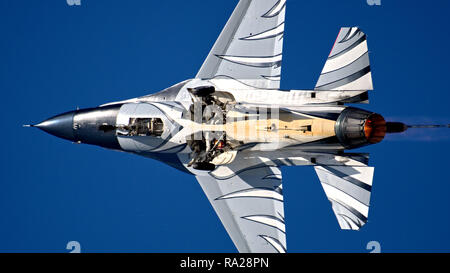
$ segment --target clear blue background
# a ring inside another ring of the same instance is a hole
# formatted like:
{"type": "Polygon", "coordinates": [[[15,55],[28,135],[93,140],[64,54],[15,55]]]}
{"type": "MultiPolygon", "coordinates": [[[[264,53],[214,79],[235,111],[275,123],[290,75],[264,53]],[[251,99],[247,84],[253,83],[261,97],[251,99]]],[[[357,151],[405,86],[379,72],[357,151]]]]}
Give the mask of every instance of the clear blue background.
{"type": "MultiPolygon", "coordinates": [[[[183,80],[194,77],[233,9],[238,1],[146,1],[81,0],[81,6],[68,6],[65,0],[39,1],[0,1],[0,78],[1,106],[0,239],[0,252],[66,252],[67,241],[79,241],[83,252],[232,252],[236,250],[199,186],[194,178],[153,160],[85,145],[76,145],[31,128],[21,128],[22,124],[37,122],[61,112],[152,93],[183,80]]],[[[381,113],[389,119],[410,122],[449,122],[449,23],[450,1],[382,1],[382,6],[368,6],[365,0],[341,1],[304,1],[288,0],[282,83],[282,89],[312,89],[341,26],[360,26],[368,35],[375,91],[371,92],[371,104],[362,107],[381,113]]],[[[373,240],[379,241],[383,252],[409,251],[413,252],[450,251],[450,221],[449,136],[447,130],[415,131],[405,136],[390,136],[380,144],[359,149],[371,153],[371,164],[376,167],[369,223],[359,232],[341,231],[312,168],[305,167],[283,168],[287,228],[288,252],[367,252],[366,243],[373,240]]]]}

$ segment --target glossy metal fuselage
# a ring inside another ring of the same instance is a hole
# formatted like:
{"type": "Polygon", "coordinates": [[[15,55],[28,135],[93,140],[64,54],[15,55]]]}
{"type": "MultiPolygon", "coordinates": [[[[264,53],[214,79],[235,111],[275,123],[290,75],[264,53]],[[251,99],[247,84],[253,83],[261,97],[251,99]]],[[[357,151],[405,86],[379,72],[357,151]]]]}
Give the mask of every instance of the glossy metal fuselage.
{"type": "Polygon", "coordinates": [[[230,147],[216,162],[219,166],[231,163],[237,151],[251,150],[276,161],[277,166],[288,162],[292,165],[309,165],[317,163],[317,158],[296,161],[303,152],[311,154],[322,151],[331,151],[335,152],[358,147],[380,141],[384,135],[382,127],[384,120],[378,122],[376,127],[367,127],[374,114],[360,109],[345,107],[342,102],[358,94],[354,91],[311,91],[293,90],[289,91],[273,90],[250,90],[242,87],[228,86],[226,82],[207,82],[221,92],[218,96],[226,99],[226,109],[221,122],[207,122],[191,117],[196,99],[186,90],[206,83],[198,80],[189,80],[152,95],[103,105],[99,107],[72,111],[51,118],[35,126],[53,135],[78,143],[97,145],[105,148],[119,150],[157,159],[181,170],[194,171],[187,165],[192,155],[192,145],[188,145],[199,134],[201,140],[205,135],[214,134],[209,138],[217,142],[225,135],[230,147]]]}

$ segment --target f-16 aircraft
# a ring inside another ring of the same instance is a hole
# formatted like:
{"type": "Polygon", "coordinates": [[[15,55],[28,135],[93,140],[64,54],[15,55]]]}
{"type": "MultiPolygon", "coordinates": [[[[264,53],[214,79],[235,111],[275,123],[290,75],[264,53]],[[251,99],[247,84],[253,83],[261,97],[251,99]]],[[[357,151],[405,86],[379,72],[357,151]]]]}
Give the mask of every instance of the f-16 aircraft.
{"type": "Polygon", "coordinates": [[[181,171],[191,173],[198,181],[239,252],[286,252],[286,236],[281,166],[313,166],[342,229],[358,230],[366,223],[368,218],[374,167],[368,166],[369,154],[347,152],[352,149],[380,142],[386,133],[404,131],[407,127],[403,123],[386,122],[380,114],[346,105],[369,103],[369,90],[373,89],[366,35],[357,27],[342,27],[339,33],[313,90],[280,90],[282,55],[285,22],[286,0],[240,0],[221,34],[195,77],[153,94],[127,100],[108,103],[94,108],[73,110],[53,117],[32,126],[58,137],[74,142],[94,145],[127,152],[161,161],[181,171]]]}

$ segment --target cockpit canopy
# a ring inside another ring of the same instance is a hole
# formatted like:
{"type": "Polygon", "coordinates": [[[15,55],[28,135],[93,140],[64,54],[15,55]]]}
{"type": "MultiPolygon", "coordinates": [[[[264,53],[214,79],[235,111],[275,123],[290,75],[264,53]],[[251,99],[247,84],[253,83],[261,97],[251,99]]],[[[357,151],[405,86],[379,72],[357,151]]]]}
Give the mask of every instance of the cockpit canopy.
{"type": "Polygon", "coordinates": [[[129,122],[128,125],[123,125],[119,127],[118,134],[128,136],[148,136],[161,137],[164,132],[164,124],[161,118],[129,118],[129,122]]]}
{"type": "Polygon", "coordinates": [[[172,143],[170,141],[171,137],[177,133],[180,127],[174,120],[182,116],[182,111],[178,111],[176,107],[170,107],[170,102],[165,104],[151,103],[128,103],[122,105],[117,116],[116,127],[116,135],[121,148],[126,151],[151,152],[160,149],[168,149],[172,147],[172,143]]]}

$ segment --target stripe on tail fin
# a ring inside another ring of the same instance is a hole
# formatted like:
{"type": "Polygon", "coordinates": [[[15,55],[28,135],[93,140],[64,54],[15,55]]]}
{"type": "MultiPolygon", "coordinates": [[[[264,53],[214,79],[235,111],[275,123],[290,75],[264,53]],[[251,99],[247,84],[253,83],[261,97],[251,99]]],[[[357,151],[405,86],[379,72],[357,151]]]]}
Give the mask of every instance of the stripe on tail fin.
{"type": "Polygon", "coordinates": [[[340,31],[333,47],[323,69],[316,85],[315,90],[371,90],[373,89],[366,35],[357,27],[343,27],[340,31]]]}

